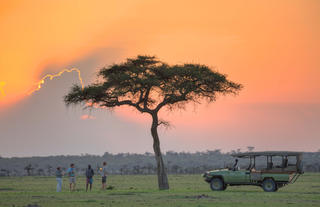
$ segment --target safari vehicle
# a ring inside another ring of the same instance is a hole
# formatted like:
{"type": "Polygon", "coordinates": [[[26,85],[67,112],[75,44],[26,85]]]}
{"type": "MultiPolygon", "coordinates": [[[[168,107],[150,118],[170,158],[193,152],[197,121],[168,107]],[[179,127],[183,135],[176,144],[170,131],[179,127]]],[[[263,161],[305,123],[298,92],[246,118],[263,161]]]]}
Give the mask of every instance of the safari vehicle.
{"type": "Polygon", "coordinates": [[[248,185],[261,186],[265,192],[273,192],[290,183],[294,183],[303,172],[302,159],[302,152],[274,151],[266,151],[264,152],[251,152],[232,154],[233,157],[238,158],[246,158],[250,160],[246,161],[248,165],[246,169],[241,169],[238,166],[238,159],[236,159],[233,167],[222,169],[208,171],[203,174],[204,180],[210,184],[210,188],[214,191],[221,191],[226,189],[229,184],[229,186],[242,185],[248,185]],[[266,166],[261,167],[256,161],[266,161],[266,166]],[[273,165],[275,161],[276,165],[273,165]],[[260,166],[260,170],[257,166],[260,166]]]}

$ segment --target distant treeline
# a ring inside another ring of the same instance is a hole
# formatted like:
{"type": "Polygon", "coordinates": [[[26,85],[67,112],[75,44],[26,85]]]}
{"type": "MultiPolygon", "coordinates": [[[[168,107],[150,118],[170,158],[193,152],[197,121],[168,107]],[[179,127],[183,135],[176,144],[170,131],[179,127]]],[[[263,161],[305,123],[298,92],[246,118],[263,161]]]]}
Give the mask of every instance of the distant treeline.
{"type": "MultiPolygon", "coordinates": [[[[99,169],[105,160],[108,164],[108,174],[156,174],[156,168],[154,154],[147,152],[143,154],[125,153],[113,154],[106,152],[103,156],[84,154],[86,155],[72,156],[49,156],[45,157],[5,158],[0,157],[0,176],[50,176],[55,174],[56,167],[60,166],[65,172],[71,163],[74,163],[78,174],[83,175],[88,164],[90,164],[95,170],[99,169]]],[[[163,156],[169,174],[199,174],[208,170],[227,167],[232,165],[234,158],[230,155],[236,151],[234,151],[223,153],[219,150],[207,150],[209,151],[192,153],[186,152],[178,152],[168,151],[163,156]]],[[[320,172],[320,151],[316,152],[305,152],[303,156],[304,170],[307,172],[320,172]]],[[[247,160],[243,160],[241,159],[239,163],[241,168],[246,168],[248,164],[247,160]]],[[[263,160],[260,164],[266,164],[263,160]]]]}

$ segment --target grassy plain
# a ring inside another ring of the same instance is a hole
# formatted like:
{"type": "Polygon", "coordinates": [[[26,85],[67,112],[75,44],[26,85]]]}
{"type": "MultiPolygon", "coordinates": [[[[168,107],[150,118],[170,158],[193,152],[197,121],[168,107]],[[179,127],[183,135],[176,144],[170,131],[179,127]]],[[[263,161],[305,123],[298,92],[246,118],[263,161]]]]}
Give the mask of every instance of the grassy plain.
{"type": "Polygon", "coordinates": [[[204,182],[200,175],[169,175],[170,190],[166,191],[161,191],[157,190],[157,180],[155,175],[110,175],[107,180],[108,184],[114,186],[114,190],[108,190],[104,191],[100,190],[100,178],[96,176],[94,180],[94,184],[92,192],[85,192],[85,177],[78,177],[76,191],[72,192],[68,192],[68,180],[64,177],[63,184],[63,192],[59,193],[55,193],[56,185],[55,177],[0,177],[0,207],[21,207],[30,204],[36,204],[42,207],[115,207],[123,206],[128,207],[148,206],[174,207],[186,207],[227,206],[246,207],[269,206],[278,207],[285,206],[296,207],[320,206],[320,173],[309,173],[303,175],[295,184],[286,186],[275,193],[265,193],[260,187],[252,186],[236,186],[228,187],[226,191],[222,192],[215,192],[211,191],[208,184],[204,182]]]}

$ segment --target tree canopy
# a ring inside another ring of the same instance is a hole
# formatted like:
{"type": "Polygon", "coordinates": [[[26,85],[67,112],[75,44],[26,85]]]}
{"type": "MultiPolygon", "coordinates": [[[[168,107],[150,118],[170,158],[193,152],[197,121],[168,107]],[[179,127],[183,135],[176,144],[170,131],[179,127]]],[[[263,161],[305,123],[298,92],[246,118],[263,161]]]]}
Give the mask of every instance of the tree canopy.
{"type": "Polygon", "coordinates": [[[243,87],[240,84],[227,80],[227,76],[211,69],[207,65],[193,64],[169,65],[159,60],[153,56],[139,56],[136,58],[130,59],[120,64],[115,64],[101,69],[98,74],[99,81],[82,89],[80,85],[75,85],[64,99],[66,104],[75,104],[85,102],[91,103],[97,106],[111,108],[124,105],[133,106],[141,112],[145,112],[150,113],[157,112],[162,108],[166,106],[170,108],[180,107],[189,102],[195,102],[200,103],[202,98],[209,102],[215,101],[218,94],[226,94],[230,93],[235,94],[243,87]]]}

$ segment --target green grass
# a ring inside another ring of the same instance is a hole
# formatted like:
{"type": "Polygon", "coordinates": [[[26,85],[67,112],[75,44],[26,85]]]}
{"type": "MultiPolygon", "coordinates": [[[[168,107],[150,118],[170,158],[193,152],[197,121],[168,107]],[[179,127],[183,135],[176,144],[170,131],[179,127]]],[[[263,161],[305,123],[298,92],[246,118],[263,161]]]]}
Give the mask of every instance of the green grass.
{"type": "Polygon", "coordinates": [[[114,207],[123,206],[127,207],[142,206],[158,206],[164,207],[179,206],[183,207],[228,206],[246,207],[269,206],[277,207],[286,206],[299,207],[320,206],[320,174],[314,173],[309,173],[301,176],[296,183],[285,187],[274,193],[266,193],[260,187],[252,186],[236,186],[228,187],[226,191],[222,192],[215,192],[211,191],[208,184],[204,182],[200,175],[169,175],[170,190],[166,191],[161,191],[157,190],[157,180],[155,175],[110,175],[107,180],[108,184],[116,187],[112,190],[101,191],[100,177],[95,178],[92,192],[85,192],[85,177],[78,177],[76,191],[72,192],[68,192],[68,181],[66,177],[63,181],[63,192],[59,193],[55,193],[56,185],[55,177],[0,177],[0,207],[21,207],[30,204],[37,204],[42,207],[97,207],[110,206],[114,207]]]}

